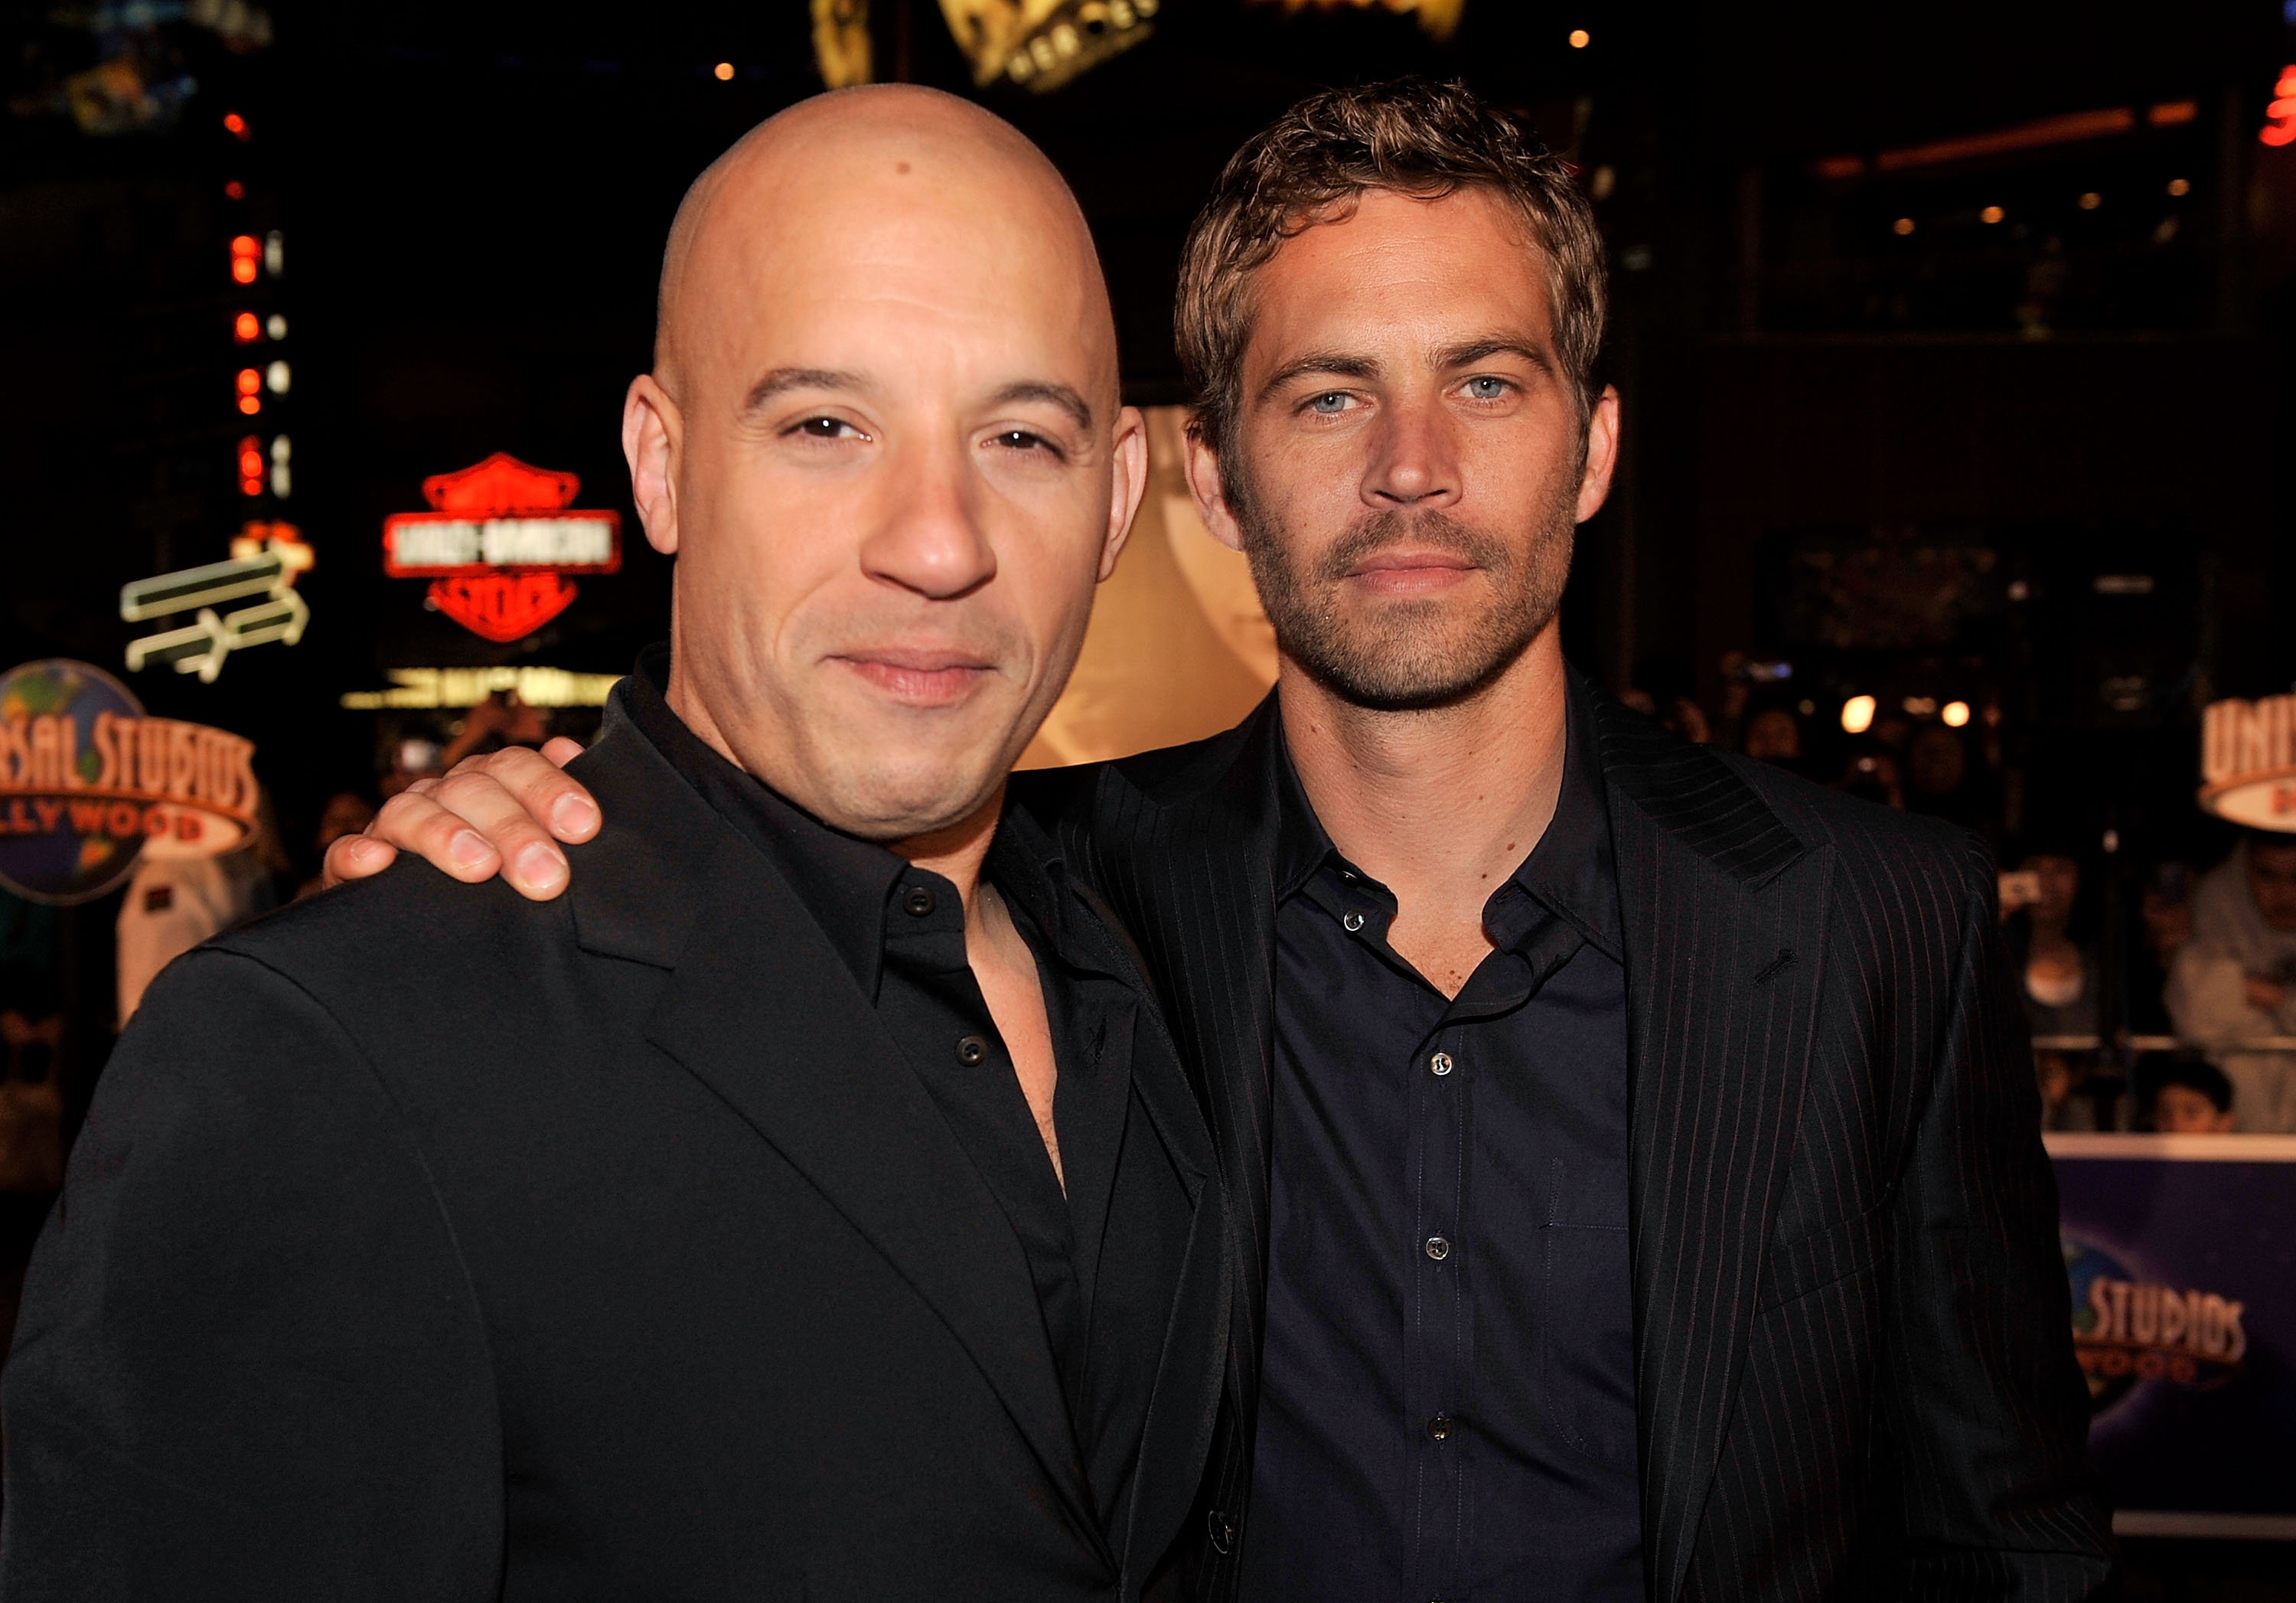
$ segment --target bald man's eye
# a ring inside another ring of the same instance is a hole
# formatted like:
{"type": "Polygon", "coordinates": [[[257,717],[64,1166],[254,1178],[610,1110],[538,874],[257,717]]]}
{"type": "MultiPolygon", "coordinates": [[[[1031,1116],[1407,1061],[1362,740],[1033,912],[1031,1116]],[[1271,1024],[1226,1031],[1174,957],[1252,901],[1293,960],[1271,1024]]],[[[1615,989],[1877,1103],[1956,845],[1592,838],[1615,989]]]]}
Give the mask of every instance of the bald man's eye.
{"type": "Polygon", "coordinates": [[[802,420],[790,430],[791,433],[805,438],[825,440],[865,438],[860,431],[846,420],[828,415],[821,415],[802,420]]]}
{"type": "Polygon", "coordinates": [[[1001,448],[1021,452],[1041,452],[1057,457],[1062,455],[1058,448],[1044,437],[1029,431],[1015,429],[1001,432],[990,437],[990,443],[1001,448]]]}

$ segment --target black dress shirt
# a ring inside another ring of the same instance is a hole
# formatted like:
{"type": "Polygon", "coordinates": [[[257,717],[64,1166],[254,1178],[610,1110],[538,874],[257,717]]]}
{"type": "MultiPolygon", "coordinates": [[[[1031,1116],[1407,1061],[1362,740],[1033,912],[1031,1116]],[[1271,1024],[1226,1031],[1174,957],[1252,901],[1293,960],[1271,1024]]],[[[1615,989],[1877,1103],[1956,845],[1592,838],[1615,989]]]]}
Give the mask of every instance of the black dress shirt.
{"type": "Polygon", "coordinates": [[[1642,1599],[1643,1593],[1628,1225],[1627,996],[1616,879],[1587,711],[1573,695],[1556,816],[1533,851],[1485,903],[1484,927],[1495,948],[1449,1000],[1387,944],[1397,900],[1335,851],[1284,760],[1279,847],[1269,1273],[1263,1379],[1243,1574],[1250,1603],[1278,1599],[1642,1599]]]}
{"type": "Polygon", "coordinates": [[[1058,849],[1025,812],[1007,810],[983,867],[1037,961],[1058,1073],[1054,1112],[1065,1180],[1056,1175],[1011,1060],[968,962],[963,901],[952,882],[882,847],[827,827],[701,741],[664,701],[668,654],[658,648],[642,657],[627,698],[633,721],[692,785],[775,866],[839,952],[1006,1216],[1027,1257],[1079,1452],[1107,1535],[1119,1541],[1177,1270],[1175,1255],[1147,1245],[1185,1239],[1192,1208],[1177,1174],[1167,1163],[1125,1163],[1120,1187],[1119,1156],[1135,1113],[1129,1056],[1139,999],[1121,980],[1094,966],[1070,925],[1097,914],[1070,890],[1058,849]]]}

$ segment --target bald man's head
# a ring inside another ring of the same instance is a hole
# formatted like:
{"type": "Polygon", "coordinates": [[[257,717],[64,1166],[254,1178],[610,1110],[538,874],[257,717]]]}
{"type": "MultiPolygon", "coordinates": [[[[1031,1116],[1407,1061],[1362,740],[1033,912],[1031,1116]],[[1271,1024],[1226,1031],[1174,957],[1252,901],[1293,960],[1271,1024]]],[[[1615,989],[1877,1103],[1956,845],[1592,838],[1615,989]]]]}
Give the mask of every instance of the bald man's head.
{"type": "Polygon", "coordinates": [[[787,230],[825,199],[851,213],[886,204],[899,212],[931,209],[958,226],[1036,237],[1068,258],[1069,276],[1089,292],[1087,336],[1104,345],[1111,396],[1116,382],[1114,327],[1093,242],[1074,195],[1047,158],[1016,128],[974,103],[938,90],[911,85],[872,85],[834,91],[800,103],[758,126],[719,157],[690,185],[670,228],[658,292],[655,372],[674,391],[683,330],[695,295],[705,294],[778,223],[787,230]]]}
{"type": "Polygon", "coordinates": [[[753,130],[696,181],[679,211],[664,259],[654,372],[632,383],[623,426],[635,495],[651,542],[676,555],[670,703],[705,739],[827,822],[873,840],[909,840],[980,816],[1063,686],[1082,639],[1095,581],[1111,570],[1144,481],[1144,436],[1137,413],[1120,406],[1112,317],[1091,238],[1071,194],[1043,155],[1010,127],[972,104],[931,90],[885,86],[820,95],[753,130]]]}

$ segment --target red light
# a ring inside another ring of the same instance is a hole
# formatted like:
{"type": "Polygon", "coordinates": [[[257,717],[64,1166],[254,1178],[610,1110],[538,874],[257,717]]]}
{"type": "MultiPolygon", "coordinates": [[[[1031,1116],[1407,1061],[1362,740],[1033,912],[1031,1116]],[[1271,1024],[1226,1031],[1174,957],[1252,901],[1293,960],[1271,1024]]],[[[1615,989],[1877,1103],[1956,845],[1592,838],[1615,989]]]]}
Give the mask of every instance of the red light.
{"type": "Polygon", "coordinates": [[[2277,97],[2267,108],[2267,124],[2259,133],[2259,141],[2268,146],[2279,147],[2296,144],[2296,64],[2284,67],[2275,92],[2277,97]]]}
{"type": "Polygon", "coordinates": [[[261,244],[253,235],[242,234],[234,238],[231,243],[231,252],[234,258],[258,258],[261,253],[261,244]]]}
{"type": "Polygon", "coordinates": [[[239,456],[239,468],[242,478],[260,478],[265,465],[262,453],[253,436],[249,438],[242,442],[239,456]]]}
{"type": "Polygon", "coordinates": [[[250,497],[260,496],[263,492],[263,482],[259,478],[242,479],[241,488],[242,494],[250,497]]]}
{"type": "Polygon", "coordinates": [[[243,396],[253,396],[259,393],[262,384],[261,374],[258,369],[251,367],[239,371],[237,380],[238,392],[243,396]]]}
{"type": "Polygon", "coordinates": [[[256,342],[261,336],[261,327],[258,317],[250,310],[238,314],[234,320],[234,332],[235,341],[244,344],[256,342]]]}
{"type": "Polygon", "coordinates": [[[234,281],[242,284],[252,284],[258,276],[258,264],[254,258],[240,257],[234,259],[232,272],[234,281]]]}
{"type": "Polygon", "coordinates": [[[223,125],[226,130],[241,140],[245,141],[250,137],[250,131],[245,118],[235,112],[229,112],[223,118],[223,125]]]}
{"type": "Polygon", "coordinates": [[[243,199],[245,194],[245,186],[241,181],[235,179],[227,182],[225,187],[226,197],[235,201],[243,199]]]}
{"type": "Polygon", "coordinates": [[[262,405],[258,397],[250,395],[241,397],[238,403],[239,408],[243,415],[257,415],[260,410],[262,405]]]}

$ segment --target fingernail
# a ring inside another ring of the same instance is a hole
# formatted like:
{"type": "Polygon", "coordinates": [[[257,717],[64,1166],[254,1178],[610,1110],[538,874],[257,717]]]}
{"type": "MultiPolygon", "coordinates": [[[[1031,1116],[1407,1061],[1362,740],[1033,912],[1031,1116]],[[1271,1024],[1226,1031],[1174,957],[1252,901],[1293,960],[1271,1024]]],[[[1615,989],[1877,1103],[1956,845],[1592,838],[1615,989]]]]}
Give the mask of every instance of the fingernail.
{"type": "Polygon", "coordinates": [[[534,890],[554,889],[566,875],[565,863],[557,854],[537,843],[528,846],[517,858],[520,880],[534,890]]]}
{"type": "Polygon", "coordinates": [[[560,798],[552,807],[552,819],[555,828],[565,833],[578,833],[591,826],[598,816],[594,804],[582,796],[570,794],[560,798]]]}
{"type": "Polygon", "coordinates": [[[353,865],[362,867],[373,864],[380,860],[384,850],[381,843],[364,837],[354,838],[348,849],[348,855],[353,865]]]}
{"type": "Polygon", "coordinates": [[[485,838],[475,831],[466,829],[456,834],[449,843],[449,853],[459,866],[474,869],[487,866],[494,856],[494,849],[485,838]]]}

